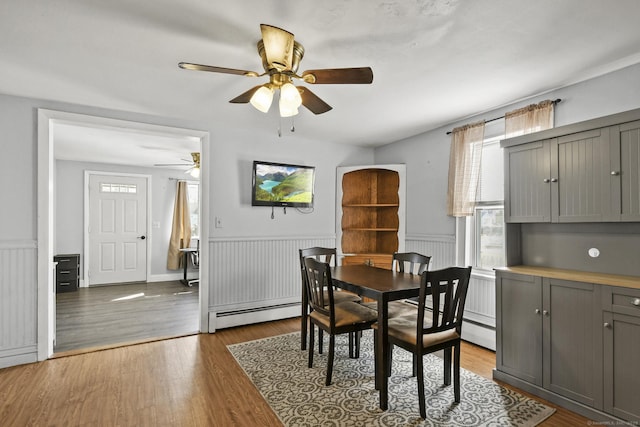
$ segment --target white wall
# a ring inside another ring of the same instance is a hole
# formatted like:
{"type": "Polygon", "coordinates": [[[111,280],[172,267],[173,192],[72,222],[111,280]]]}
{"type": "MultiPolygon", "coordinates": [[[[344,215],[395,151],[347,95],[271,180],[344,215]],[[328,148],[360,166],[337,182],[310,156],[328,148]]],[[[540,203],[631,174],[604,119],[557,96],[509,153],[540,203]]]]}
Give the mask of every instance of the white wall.
{"type": "MultiPolygon", "coordinates": [[[[37,271],[37,178],[38,174],[37,141],[37,112],[39,108],[204,131],[210,133],[209,166],[210,232],[203,243],[219,243],[225,248],[242,239],[267,243],[271,241],[282,242],[283,247],[294,248],[310,242],[332,243],[335,239],[335,170],[338,165],[369,164],[373,162],[373,150],[336,144],[329,141],[314,141],[306,136],[301,125],[294,134],[286,133],[279,139],[273,127],[254,133],[239,129],[230,129],[215,120],[205,123],[146,115],[0,94],[0,180],[0,198],[3,202],[0,211],[0,338],[0,367],[35,361],[37,357],[38,294],[37,271]],[[316,166],[316,206],[313,213],[305,214],[289,209],[286,216],[278,209],[275,220],[271,220],[269,208],[250,207],[251,162],[255,159],[289,162],[316,166]],[[215,215],[222,219],[223,228],[215,228],[213,222],[215,215]],[[309,241],[308,236],[321,237],[309,241]]],[[[232,266],[216,257],[222,253],[216,248],[210,252],[209,270],[225,273],[209,281],[210,306],[215,306],[216,289],[226,285],[231,277],[242,291],[243,280],[260,281],[266,291],[275,282],[289,294],[299,295],[299,275],[295,263],[264,262],[265,249],[255,252],[237,254],[244,262],[232,266]],[[245,277],[247,265],[258,266],[249,278],[245,277]]],[[[240,300],[234,303],[250,308],[264,305],[264,296],[240,293],[240,300]]],[[[282,300],[281,296],[275,295],[273,301],[282,300]]]]}
{"type": "Polygon", "coordinates": [[[181,171],[168,169],[150,168],[59,160],[56,162],[55,183],[55,201],[56,199],[54,253],[79,253],[84,260],[83,243],[84,211],[84,174],[85,170],[92,171],[141,174],[151,176],[151,216],[148,226],[151,242],[151,276],[148,281],[175,280],[182,277],[182,271],[167,270],[166,263],[169,240],[171,229],[176,181],[169,178],[182,179],[190,178],[181,171]],[[160,223],[160,228],[152,228],[152,222],[160,223]]]}

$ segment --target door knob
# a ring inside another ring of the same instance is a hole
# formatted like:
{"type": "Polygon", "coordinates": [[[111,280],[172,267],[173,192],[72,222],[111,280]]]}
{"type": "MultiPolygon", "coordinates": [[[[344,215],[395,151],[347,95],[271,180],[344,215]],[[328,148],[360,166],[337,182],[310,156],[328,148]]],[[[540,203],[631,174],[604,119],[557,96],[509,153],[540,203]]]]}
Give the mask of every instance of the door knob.
{"type": "Polygon", "coordinates": [[[557,178],[553,178],[552,177],[551,182],[556,183],[554,182],[558,182],[558,179],[557,178]]]}
{"type": "Polygon", "coordinates": [[[640,298],[635,298],[631,303],[632,305],[636,306],[640,306],[640,298]]]}
{"type": "Polygon", "coordinates": [[[604,325],[604,327],[608,329],[611,328],[611,324],[607,322],[605,322],[604,325]]]}
{"type": "Polygon", "coordinates": [[[541,310],[540,312],[540,309],[536,308],[535,310],[535,314],[540,314],[541,310]]]}
{"type": "Polygon", "coordinates": [[[544,183],[549,183],[550,181],[550,179],[548,178],[546,178],[544,179],[543,180],[544,183]]]}
{"type": "Polygon", "coordinates": [[[138,237],[138,238],[142,240],[145,240],[146,238],[147,237],[143,235],[138,237]]]}
{"type": "Polygon", "coordinates": [[[543,315],[548,316],[549,316],[549,312],[547,310],[543,310],[543,315]]]}

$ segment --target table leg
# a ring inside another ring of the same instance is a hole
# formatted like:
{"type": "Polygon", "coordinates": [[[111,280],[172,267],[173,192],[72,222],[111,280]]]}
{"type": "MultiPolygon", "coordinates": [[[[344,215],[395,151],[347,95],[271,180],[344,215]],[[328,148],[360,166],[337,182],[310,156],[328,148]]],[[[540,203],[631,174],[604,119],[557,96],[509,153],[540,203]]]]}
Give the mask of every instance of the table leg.
{"type": "Polygon", "coordinates": [[[188,285],[187,274],[188,257],[188,253],[187,251],[183,251],[184,260],[183,261],[184,268],[183,269],[183,279],[182,283],[185,285],[188,285]]]}
{"type": "Polygon", "coordinates": [[[389,357],[388,350],[388,302],[382,295],[377,304],[378,312],[377,345],[375,350],[377,355],[376,359],[375,368],[376,372],[375,376],[376,382],[376,387],[379,391],[379,407],[383,410],[387,410],[388,406],[388,385],[387,366],[389,357]]]}

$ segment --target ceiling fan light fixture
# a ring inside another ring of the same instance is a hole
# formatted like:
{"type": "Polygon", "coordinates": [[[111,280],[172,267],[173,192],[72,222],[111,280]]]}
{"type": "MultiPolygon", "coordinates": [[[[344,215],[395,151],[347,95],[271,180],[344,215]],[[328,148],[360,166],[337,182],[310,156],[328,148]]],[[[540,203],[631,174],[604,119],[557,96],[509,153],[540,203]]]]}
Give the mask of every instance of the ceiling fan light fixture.
{"type": "Polygon", "coordinates": [[[196,167],[192,168],[190,172],[189,172],[192,177],[197,179],[198,178],[200,177],[200,169],[199,167],[196,167]]]}
{"type": "Polygon", "coordinates": [[[273,88],[267,85],[264,85],[257,90],[253,95],[250,100],[251,105],[255,107],[258,110],[264,113],[268,112],[272,102],[274,92],[273,88]]]}
{"type": "Polygon", "coordinates": [[[289,109],[298,108],[302,103],[302,99],[300,94],[297,88],[291,83],[286,83],[281,86],[280,92],[280,104],[284,103],[289,109]]]}

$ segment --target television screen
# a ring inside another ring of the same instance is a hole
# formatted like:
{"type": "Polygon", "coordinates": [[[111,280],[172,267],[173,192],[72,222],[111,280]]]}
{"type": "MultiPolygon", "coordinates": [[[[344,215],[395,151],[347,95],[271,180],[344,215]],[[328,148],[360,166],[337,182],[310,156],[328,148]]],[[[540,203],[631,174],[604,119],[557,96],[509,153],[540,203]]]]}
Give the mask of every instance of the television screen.
{"type": "Polygon", "coordinates": [[[315,167],[259,161],[253,161],[252,206],[276,206],[313,207],[314,189],[314,179],[315,167]]]}

